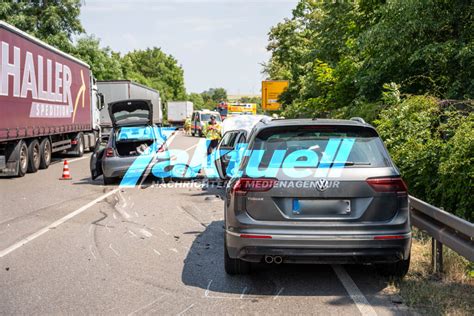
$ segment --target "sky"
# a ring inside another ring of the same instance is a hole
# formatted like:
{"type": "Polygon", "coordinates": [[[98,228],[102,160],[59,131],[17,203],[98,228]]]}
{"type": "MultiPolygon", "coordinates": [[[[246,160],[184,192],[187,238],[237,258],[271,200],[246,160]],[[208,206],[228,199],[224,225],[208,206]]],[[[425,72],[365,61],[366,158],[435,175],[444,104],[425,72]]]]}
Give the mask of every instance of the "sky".
{"type": "Polygon", "coordinates": [[[185,83],[187,92],[201,92],[210,88],[223,87],[231,94],[260,94],[261,81],[264,77],[261,64],[269,59],[270,55],[266,50],[269,29],[287,17],[291,17],[292,10],[297,5],[298,0],[87,0],[81,10],[80,20],[88,34],[93,34],[101,40],[101,45],[123,53],[136,49],[144,49],[148,47],[160,47],[165,53],[173,55],[184,70],[185,83]]]}

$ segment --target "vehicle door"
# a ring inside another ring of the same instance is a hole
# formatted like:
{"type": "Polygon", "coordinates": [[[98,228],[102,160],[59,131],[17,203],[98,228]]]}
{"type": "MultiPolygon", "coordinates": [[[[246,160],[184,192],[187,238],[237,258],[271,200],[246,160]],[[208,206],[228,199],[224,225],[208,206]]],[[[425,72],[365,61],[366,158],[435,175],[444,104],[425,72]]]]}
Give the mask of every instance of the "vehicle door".
{"type": "Polygon", "coordinates": [[[108,141],[109,140],[101,138],[96,144],[93,152],[91,156],[90,165],[91,176],[94,181],[97,177],[98,177],[103,174],[102,165],[102,159],[104,155],[105,150],[107,147],[108,141]]]}
{"type": "Polygon", "coordinates": [[[232,155],[235,155],[236,146],[240,143],[245,142],[245,132],[240,130],[233,130],[225,133],[222,138],[218,145],[217,150],[217,155],[215,163],[219,176],[223,180],[230,178],[226,171],[232,158],[232,155]]]}

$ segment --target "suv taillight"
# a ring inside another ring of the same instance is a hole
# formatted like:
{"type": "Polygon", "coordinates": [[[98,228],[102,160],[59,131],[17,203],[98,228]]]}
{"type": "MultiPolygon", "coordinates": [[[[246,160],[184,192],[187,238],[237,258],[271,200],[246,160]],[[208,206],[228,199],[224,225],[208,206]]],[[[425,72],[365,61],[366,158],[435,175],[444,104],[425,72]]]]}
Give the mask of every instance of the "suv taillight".
{"type": "Polygon", "coordinates": [[[110,147],[106,149],[105,156],[108,157],[114,157],[115,154],[113,148],[110,148],[110,147]]]}
{"type": "Polygon", "coordinates": [[[232,192],[236,195],[246,195],[247,192],[263,192],[268,191],[277,183],[278,179],[264,178],[260,178],[256,179],[250,178],[239,178],[232,188],[232,192]]]}
{"type": "Polygon", "coordinates": [[[391,178],[387,177],[388,178],[370,178],[366,180],[369,185],[371,186],[374,191],[379,192],[391,192],[404,193],[406,194],[408,190],[406,185],[402,178],[398,177],[391,178]]]}

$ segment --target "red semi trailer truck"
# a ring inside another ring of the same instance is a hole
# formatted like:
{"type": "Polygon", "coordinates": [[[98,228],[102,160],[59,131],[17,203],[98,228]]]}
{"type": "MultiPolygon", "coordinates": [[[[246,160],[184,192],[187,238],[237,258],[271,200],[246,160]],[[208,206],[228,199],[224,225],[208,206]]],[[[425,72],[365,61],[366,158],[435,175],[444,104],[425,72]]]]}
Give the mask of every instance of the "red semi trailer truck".
{"type": "Polygon", "coordinates": [[[66,152],[75,156],[82,156],[85,150],[93,148],[100,135],[99,112],[103,105],[103,99],[97,91],[90,67],[85,63],[39,40],[0,20],[0,176],[22,176],[27,172],[35,172],[39,169],[48,168],[53,153],[66,152]]]}

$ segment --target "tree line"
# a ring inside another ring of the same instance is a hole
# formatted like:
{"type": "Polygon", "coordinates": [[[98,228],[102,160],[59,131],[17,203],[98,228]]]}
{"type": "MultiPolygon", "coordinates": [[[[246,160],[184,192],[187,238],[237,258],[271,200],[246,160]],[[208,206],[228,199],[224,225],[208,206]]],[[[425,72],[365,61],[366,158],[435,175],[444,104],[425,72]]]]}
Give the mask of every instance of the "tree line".
{"type": "Polygon", "coordinates": [[[281,97],[285,117],[318,117],[347,118],[359,116],[375,125],[409,186],[411,194],[450,211],[469,220],[474,220],[474,115],[473,111],[474,85],[474,2],[462,0],[429,0],[423,1],[389,0],[325,1],[300,0],[289,18],[274,26],[269,33],[268,50],[272,55],[263,68],[269,79],[282,79],[291,81],[289,88],[281,97]]]}
{"type": "Polygon", "coordinates": [[[79,17],[82,4],[81,0],[32,0],[28,1],[0,1],[0,19],[38,38],[55,47],[80,59],[89,64],[94,75],[97,80],[113,80],[128,79],[146,85],[159,91],[164,101],[171,100],[192,100],[195,94],[187,95],[184,83],[184,70],[173,56],[164,52],[161,48],[153,47],[142,50],[134,50],[122,55],[108,47],[100,46],[100,39],[92,35],[86,34],[79,17]]]}

